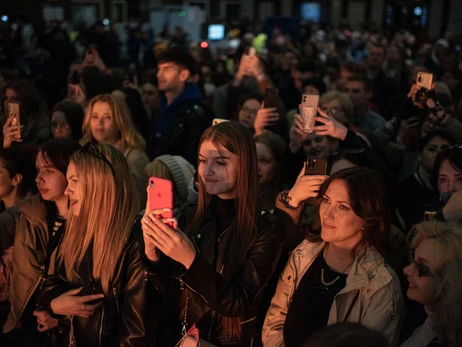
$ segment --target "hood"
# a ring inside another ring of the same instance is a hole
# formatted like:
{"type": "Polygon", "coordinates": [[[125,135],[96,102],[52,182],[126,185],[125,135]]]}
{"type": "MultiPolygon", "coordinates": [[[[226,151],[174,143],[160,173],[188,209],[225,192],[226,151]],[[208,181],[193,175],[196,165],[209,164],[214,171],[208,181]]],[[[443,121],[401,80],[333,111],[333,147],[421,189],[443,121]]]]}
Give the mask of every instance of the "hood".
{"type": "Polygon", "coordinates": [[[171,112],[184,102],[195,101],[201,101],[202,97],[199,89],[196,83],[187,83],[183,92],[168,106],[165,96],[162,97],[160,103],[160,108],[162,112],[169,113],[171,112]]]}

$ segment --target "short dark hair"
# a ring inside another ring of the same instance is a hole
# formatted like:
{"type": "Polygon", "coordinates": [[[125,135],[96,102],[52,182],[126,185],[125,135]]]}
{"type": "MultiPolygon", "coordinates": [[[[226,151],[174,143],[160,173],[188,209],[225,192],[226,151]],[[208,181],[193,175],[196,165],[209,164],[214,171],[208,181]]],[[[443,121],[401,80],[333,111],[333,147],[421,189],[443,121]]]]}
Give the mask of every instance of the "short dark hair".
{"type": "Polygon", "coordinates": [[[77,142],[71,139],[57,139],[53,140],[48,141],[40,147],[39,154],[41,153],[46,161],[47,160],[49,164],[61,172],[66,175],[67,170],[70,160],[71,156],[81,148],[81,145],[77,142]]]}
{"type": "Polygon", "coordinates": [[[197,73],[194,59],[190,53],[183,49],[178,47],[171,47],[164,51],[158,56],[157,60],[158,64],[168,63],[172,63],[179,66],[184,69],[189,71],[192,76],[197,73]]]}
{"type": "Polygon", "coordinates": [[[18,174],[22,175],[22,180],[18,187],[19,187],[20,191],[25,195],[35,187],[35,180],[36,172],[33,160],[28,153],[20,148],[0,148],[0,161],[3,162],[5,168],[11,178],[18,174]]]}
{"type": "Polygon", "coordinates": [[[340,69],[344,69],[354,74],[362,74],[366,75],[367,71],[365,66],[362,64],[355,61],[348,61],[342,65],[340,69]]]}
{"type": "Polygon", "coordinates": [[[433,169],[431,178],[431,182],[433,186],[435,191],[439,194],[438,185],[438,181],[439,171],[443,162],[448,159],[452,167],[461,172],[462,172],[462,145],[456,145],[443,150],[439,153],[435,161],[433,169]]]}
{"type": "Polygon", "coordinates": [[[348,78],[348,82],[358,82],[362,83],[364,88],[366,92],[370,92],[372,91],[372,87],[370,82],[366,75],[360,74],[356,74],[348,78]]]}
{"type": "Polygon", "coordinates": [[[449,133],[445,131],[439,130],[437,130],[429,133],[419,141],[419,152],[422,152],[425,147],[433,138],[438,137],[439,137],[447,141],[448,141],[449,145],[452,145],[456,143],[455,139],[452,134],[449,133]]]}

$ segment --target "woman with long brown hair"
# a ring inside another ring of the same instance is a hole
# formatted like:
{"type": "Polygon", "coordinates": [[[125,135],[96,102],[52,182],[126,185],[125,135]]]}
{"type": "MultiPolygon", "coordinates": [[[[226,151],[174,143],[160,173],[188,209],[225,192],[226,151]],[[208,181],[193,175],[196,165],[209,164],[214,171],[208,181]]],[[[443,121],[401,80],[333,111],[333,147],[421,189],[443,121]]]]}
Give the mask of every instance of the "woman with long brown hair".
{"type": "Polygon", "coordinates": [[[275,216],[261,215],[258,203],[258,174],[255,144],[250,133],[238,122],[224,122],[209,128],[203,133],[199,146],[199,163],[198,167],[199,197],[197,206],[185,211],[185,218],[176,229],[167,226],[168,220],[158,219],[158,215],[165,211],[147,211],[142,221],[145,244],[145,254],[151,262],[152,270],[150,277],[159,290],[172,286],[171,279],[173,273],[176,280],[172,287],[182,289],[180,301],[181,318],[186,332],[194,323],[202,339],[216,345],[239,346],[249,346],[254,336],[257,310],[261,292],[274,270],[281,250],[284,234],[275,224],[275,216]]]}
{"type": "Polygon", "coordinates": [[[369,169],[357,167],[341,170],[330,176],[320,187],[316,200],[315,208],[321,224],[320,230],[312,230],[304,241],[298,245],[290,257],[287,265],[281,276],[265,320],[263,331],[263,345],[269,347],[300,346],[302,342],[318,330],[328,325],[343,322],[357,322],[383,333],[393,345],[397,344],[404,316],[404,302],[398,277],[395,272],[387,263],[390,252],[388,240],[389,222],[386,186],[377,172],[369,169]]]}

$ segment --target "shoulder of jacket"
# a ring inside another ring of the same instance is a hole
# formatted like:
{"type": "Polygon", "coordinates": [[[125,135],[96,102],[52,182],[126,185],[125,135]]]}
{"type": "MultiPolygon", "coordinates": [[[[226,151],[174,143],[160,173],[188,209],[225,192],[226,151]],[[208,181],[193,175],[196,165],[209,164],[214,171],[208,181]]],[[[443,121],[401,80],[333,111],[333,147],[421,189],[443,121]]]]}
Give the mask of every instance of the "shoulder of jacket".
{"type": "Polygon", "coordinates": [[[23,215],[30,220],[34,221],[36,220],[45,219],[47,215],[48,211],[47,207],[41,199],[39,194],[35,195],[27,198],[18,205],[18,210],[21,215],[23,215]]]}

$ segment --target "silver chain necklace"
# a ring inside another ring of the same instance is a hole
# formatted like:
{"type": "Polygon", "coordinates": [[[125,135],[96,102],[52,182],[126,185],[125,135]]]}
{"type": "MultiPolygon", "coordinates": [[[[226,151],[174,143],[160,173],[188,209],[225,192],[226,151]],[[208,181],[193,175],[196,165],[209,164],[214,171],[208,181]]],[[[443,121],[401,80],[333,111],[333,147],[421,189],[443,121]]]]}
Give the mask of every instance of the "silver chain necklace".
{"type": "MultiPolygon", "coordinates": [[[[316,292],[316,294],[322,295],[326,293],[332,285],[336,283],[340,278],[340,275],[330,282],[326,282],[324,278],[324,269],[325,268],[321,269],[320,280],[321,283],[319,283],[315,286],[316,292]]],[[[354,260],[341,272],[342,274],[353,264],[354,260]]],[[[328,248],[327,247],[326,254],[326,258],[327,256],[328,248]]]]}

